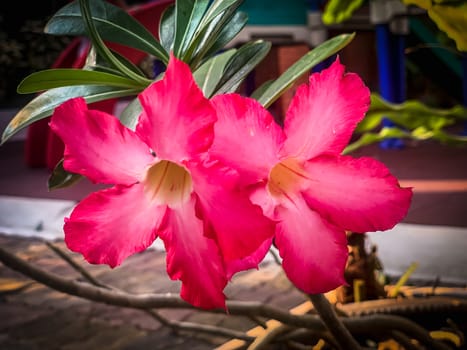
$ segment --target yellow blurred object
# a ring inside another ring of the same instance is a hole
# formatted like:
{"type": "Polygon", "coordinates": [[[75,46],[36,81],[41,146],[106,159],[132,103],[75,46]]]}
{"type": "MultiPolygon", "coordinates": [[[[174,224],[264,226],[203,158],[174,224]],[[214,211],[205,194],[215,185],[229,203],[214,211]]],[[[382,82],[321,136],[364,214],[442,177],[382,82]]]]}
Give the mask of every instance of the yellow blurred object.
{"type": "Polygon", "coordinates": [[[457,334],[452,332],[440,330],[436,331],[432,331],[430,332],[430,336],[434,339],[438,340],[447,341],[445,340],[452,342],[456,347],[460,348],[462,344],[462,340],[460,336],[457,334]]]}
{"type": "Polygon", "coordinates": [[[29,281],[20,280],[5,278],[0,278],[0,295],[11,294],[22,291],[23,290],[35,282],[29,281]]]}

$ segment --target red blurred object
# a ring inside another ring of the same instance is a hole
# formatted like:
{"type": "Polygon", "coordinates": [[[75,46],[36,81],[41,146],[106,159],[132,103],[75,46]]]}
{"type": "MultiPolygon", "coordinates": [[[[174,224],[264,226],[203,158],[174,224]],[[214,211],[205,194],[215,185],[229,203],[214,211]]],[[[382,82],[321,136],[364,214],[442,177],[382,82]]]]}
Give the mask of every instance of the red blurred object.
{"type": "MultiPolygon", "coordinates": [[[[52,171],[63,156],[64,146],[62,142],[50,129],[48,125],[50,118],[46,118],[30,125],[28,129],[25,145],[25,161],[28,166],[33,167],[46,167],[52,171]]],[[[158,37],[158,30],[160,18],[165,8],[174,2],[174,0],[160,0],[132,6],[127,6],[124,1],[109,1],[123,8],[148,29],[154,36],[158,37]]],[[[52,66],[52,68],[79,68],[83,67],[89,47],[89,43],[86,39],[80,38],[76,38],[71,43],[61,54],[52,66]]],[[[113,43],[108,43],[108,46],[131,61],[133,64],[138,64],[146,57],[145,53],[138,50],[113,43]]],[[[112,114],[118,99],[111,99],[103,101],[92,103],[89,108],[101,110],[112,114]]]]}

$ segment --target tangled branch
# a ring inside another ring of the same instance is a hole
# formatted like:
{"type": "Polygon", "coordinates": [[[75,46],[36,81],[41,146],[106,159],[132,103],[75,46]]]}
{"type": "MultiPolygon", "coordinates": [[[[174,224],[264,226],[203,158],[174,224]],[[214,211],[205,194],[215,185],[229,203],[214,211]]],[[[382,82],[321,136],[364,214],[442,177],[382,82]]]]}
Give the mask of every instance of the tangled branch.
{"type": "MultiPolygon", "coordinates": [[[[151,309],[177,308],[196,309],[181,299],[178,295],[153,293],[149,294],[133,294],[122,291],[64,278],[41,269],[33,265],[0,247],[0,261],[6,266],[34,280],[60,292],[92,301],[116,306],[153,311],[151,309]]],[[[398,332],[399,338],[407,337],[412,338],[431,349],[445,350],[450,348],[442,343],[434,340],[424,328],[404,317],[389,315],[374,314],[364,316],[340,318],[342,322],[352,335],[385,334],[390,336],[392,332],[398,332]]],[[[235,301],[231,300],[227,302],[229,314],[256,318],[261,317],[269,319],[274,319],[289,327],[297,329],[307,329],[315,333],[323,334],[323,339],[329,332],[319,315],[308,314],[302,315],[295,315],[281,309],[258,302],[235,301]]],[[[159,320],[162,324],[179,330],[198,331],[251,341],[252,337],[240,332],[213,326],[167,320],[159,318],[157,313],[153,313],[153,317],[159,320]]],[[[201,310],[206,312],[221,313],[225,310],[216,309],[214,310],[201,310]]],[[[276,333],[270,337],[275,338],[276,333]]]]}

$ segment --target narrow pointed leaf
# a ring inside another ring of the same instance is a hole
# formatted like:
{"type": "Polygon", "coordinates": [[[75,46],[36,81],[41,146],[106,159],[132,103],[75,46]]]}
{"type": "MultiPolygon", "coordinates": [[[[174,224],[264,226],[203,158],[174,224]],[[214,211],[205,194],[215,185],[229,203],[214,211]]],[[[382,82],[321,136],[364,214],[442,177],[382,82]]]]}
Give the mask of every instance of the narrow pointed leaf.
{"type": "Polygon", "coordinates": [[[195,80],[200,87],[206,97],[211,98],[215,90],[215,89],[223,75],[225,67],[232,56],[236,53],[237,49],[230,49],[211,58],[206,62],[197,70],[194,72],[194,76],[195,80]]]}
{"type": "Polygon", "coordinates": [[[24,79],[19,85],[17,89],[18,93],[24,94],[37,92],[60,87],[78,85],[103,85],[126,88],[144,88],[145,86],[130,79],[117,75],[96,71],[76,69],[50,69],[33,73],[24,79]]]}
{"type": "Polygon", "coordinates": [[[289,68],[265,90],[258,99],[258,100],[263,106],[268,107],[278,98],[282,95],[282,93],[292,86],[292,84],[304,74],[307,73],[317,64],[336,53],[352,41],[356,33],[351,34],[341,34],[321,44],[306,54],[289,68]]]}
{"type": "Polygon", "coordinates": [[[163,48],[168,52],[172,51],[175,35],[175,5],[170,5],[172,6],[167,7],[163,13],[160,21],[159,30],[159,34],[160,42],[163,48]]]}
{"type": "Polygon", "coordinates": [[[246,77],[264,58],[268,53],[271,47],[271,43],[260,40],[253,42],[249,42],[238,49],[230,59],[226,66],[222,75],[222,78],[212,93],[217,94],[233,92],[237,89],[239,85],[246,77]]]}
{"type": "Polygon", "coordinates": [[[211,48],[215,45],[220,36],[224,32],[226,24],[232,20],[236,13],[236,12],[242,1],[226,1],[220,0],[220,1],[213,3],[208,11],[195,36],[189,50],[193,53],[189,64],[193,67],[197,67],[200,62],[206,57],[208,52],[212,52],[211,48]],[[215,10],[212,10],[214,6],[215,10]]]}
{"type": "Polygon", "coordinates": [[[95,49],[98,56],[100,56],[104,59],[109,63],[111,67],[116,69],[124,75],[136,81],[143,83],[147,82],[146,78],[136,73],[131,69],[128,68],[126,64],[123,64],[119,58],[117,58],[107,46],[99,34],[92,16],[91,8],[88,0],[79,0],[80,9],[82,17],[86,27],[86,31],[91,41],[92,45],[95,49]]]}
{"type": "Polygon", "coordinates": [[[67,171],[63,168],[63,158],[55,167],[53,171],[48,180],[48,190],[52,190],[69,187],[69,186],[73,185],[82,179],[82,175],[71,173],[67,171]]]}
{"type": "MultiPolygon", "coordinates": [[[[143,25],[122,9],[105,1],[99,0],[92,0],[90,4],[92,16],[96,27],[103,40],[121,44],[130,47],[152,54],[166,63],[168,62],[168,54],[157,40],[143,25]]],[[[59,10],[49,21],[44,30],[46,33],[58,35],[83,36],[87,34],[84,22],[81,13],[78,1],[74,1],[59,10]]]]}
{"type": "Polygon", "coordinates": [[[266,81],[255,90],[250,97],[256,99],[264,93],[264,91],[266,91],[273,82],[274,80],[271,79],[266,81]]]}
{"type": "Polygon", "coordinates": [[[37,121],[52,115],[54,109],[62,103],[74,97],[84,97],[88,103],[100,101],[108,99],[135,95],[141,91],[141,89],[125,89],[113,87],[95,85],[97,86],[79,86],[65,87],[52,89],[40,94],[19,111],[10,122],[4,131],[2,137],[2,143],[6,142],[9,138],[24,128],[37,121]]]}
{"type": "Polygon", "coordinates": [[[222,13],[233,9],[234,11],[245,1],[243,0],[215,0],[211,5],[205,16],[204,16],[202,24],[206,25],[209,23],[222,13]]]}
{"type": "Polygon", "coordinates": [[[194,35],[200,24],[209,4],[209,0],[186,0],[182,1],[177,1],[175,7],[176,24],[174,46],[174,55],[182,59],[186,59],[188,46],[192,41],[194,35]]]}
{"type": "Polygon", "coordinates": [[[227,23],[217,35],[218,36],[213,38],[212,43],[207,51],[204,56],[209,57],[225,47],[228,43],[234,39],[246,25],[248,20],[248,15],[244,12],[238,12],[235,13],[229,23],[227,23]]]}
{"type": "MultiPolygon", "coordinates": [[[[101,56],[96,54],[94,65],[87,61],[83,69],[92,70],[105,71],[112,74],[119,75],[123,74],[117,69],[110,67],[106,60],[101,57],[101,56]]],[[[119,53],[113,50],[110,50],[117,60],[129,70],[133,71],[136,74],[143,77],[145,76],[142,70],[136,65],[127,58],[123,56],[119,53]]]]}

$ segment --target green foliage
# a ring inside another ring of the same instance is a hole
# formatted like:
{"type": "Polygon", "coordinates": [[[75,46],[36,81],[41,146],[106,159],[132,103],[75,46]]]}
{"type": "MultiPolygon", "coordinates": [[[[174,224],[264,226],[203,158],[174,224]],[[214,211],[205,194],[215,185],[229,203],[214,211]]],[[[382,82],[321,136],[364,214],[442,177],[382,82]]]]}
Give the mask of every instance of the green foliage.
{"type": "Polygon", "coordinates": [[[76,174],[71,173],[66,171],[63,167],[63,158],[56,166],[53,171],[48,180],[48,189],[53,190],[70,186],[76,183],[82,179],[82,175],[76,174]]]}
{"type": "MultiPolygon", "coordinates": [[[[119,117],[122,123],[133,130],[141,112],[141,105],[135,96],[152,82],[133,64],[117,53],[110,50],[106,42],[118,43],[144,52],[167,65],[170,51],[190,65],[196,81],[208,98],[220,93],[234,92],[254,68],[260,63],[270,50],[271,44],[261,40],[249,42],[240,47],[224,51],[225,46],[241,31],[247,22],[247,15],[238,9],[243,0],[196,0],[178,1],[164,11],[159,26],[160,42],[141,24],[122,9],[102,0],[76,0],[63,7],[47,23],[45,32],[52,35],[85,36],[90,38],[92,47],[85,65],[82,69],[48,69],[34,73],[24,79],[18,87],[18,93],[40,93],[18,112],[3,132],[2,144],[14,134],[35,122],[50,116],[55,108],[68,99],[82,96],[89,103],[110,99],[134,96],[119,117]]],[[[328,41],[306,54],[279,78],[257,89],[253,96],[267,107],[272,103],[298,79],[315,65],[340,50],[353,39],[354,34],[343,34],[328,41]]],[[[49,187],[53,189],[67,186],[76,182],[81,177],[66,172],[60,162],[49,180],[49,187]]]]}
{"type": "Polygon", "coordinates": [[[52,115],[54,109],[64,102],[72,98],[79,97],[84,97],[88,103],[134,95],[141,91],[141,89],[130,89],[118,88],[110,86],[84,85],[78,85],[80,86],[64,87],[51,89],[45,92],[40,94],[19,111],[9,123],[3,133],[1,142],[4,143],[12,136],[21,130],[33,123],[52,115]]]}
{"type": "Polygon", "coordinates": [[[401,0],[408,5],[415,5],[426,10],[427,10],[429,17],[435,22],[439,29],[447,34],[450,38],[454,40],[459,51],[467,51],[467,1],[463,0],[437,0],[433,1],[429,0],[401,0]]]}
{"type": "Polygon", "coordinates": [[[24,94],[38,92],[58,87],[80,85],[99,85],[134,89],[143,88],[146,86],[127,78],[113,74],[102,72],[78,69],[51,69],[49,70],[45,70],[34,73],[25,78],[18,86],[18,92],[24,94]]]}
{"type": "MultiPolygon", "coordinates": [[[[102,0],[92,0],[89,4],[93,22],[99,34],[103,40],[116,43],[137,49],[152,55],[167,63],[169,57],[167,52],[153,35],[140,23],[122,9],[107,2],[102,0]]],[[[81,14],[79,1],[75,0],[58,11],[48,22],[44,30],[47,33],[57,35],[80,36],[87,36],[87,31],[86,24],[81,14]]]]}
{"type": "Polygon", "coordinates": [[[322,17],[323,23],[327,25],[341,23],[351,18],[354,12],[360,8],[365,2],[365,0],[329,0],[326,4],[322,17]]]}
{"type": "Polygon", "coordinates": [[[371,106],[364,119],[360,122],[355,131],[355,135],[360,135],[356,141],[348,145],[343,153],[349,153],[361,147],[392,138],[404,138],[416,140],[424,140],[433,139],[446,144],[453,145],[467,145],[467,136],[458,135],[447,132],[445,128],[467,120],[467,109],[461,106],[456,106],[450,109],[443,109],[431,108],[416,100],[410,100],[400,104],[394,104],[384,100],[378,94],[374,93],[371,96],[371,106]],[[397,125],[394,127],[385,127],[378,130],[382,122],[383,118],[387,118],[397,125]]]}
{"type": "Polygon", "coordinates": [[[197,83],[200,87],[206,97],[211,97],[216,93],[216,88],[219,84],[226,66],[232,57],[237,51],[237,49],[230,49],[211,58],[202,65],[199,69],[194,72],[194,77],[197,83]]]}
{"type": "Polygon", "coordinates": [[[352,34],[341,34],[323,43],[306,54],[285,71],[281,76],[266,86],[263,86],[253,93],[255,97],[263,106],[268,107],[284,93],[297,80],[304,74],[309,72],[312,67],[336,53],[352,41],[356,33],[352,34]]]}
{"type": "Polygon", "coordinates": [[[270,50],[272,44],[261,40],[253,42],[249,42],[245,44],[233,54],[225,66],[220,80],[214,90],[215,94],[234,92],[250,72],[260,63],[270,50]]]}

